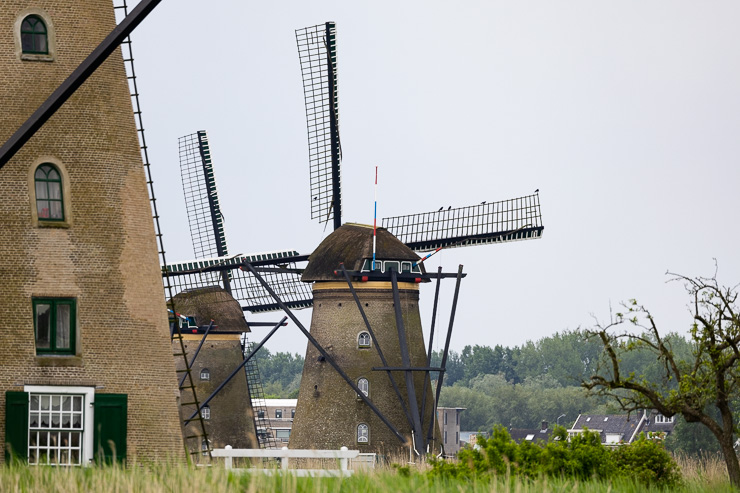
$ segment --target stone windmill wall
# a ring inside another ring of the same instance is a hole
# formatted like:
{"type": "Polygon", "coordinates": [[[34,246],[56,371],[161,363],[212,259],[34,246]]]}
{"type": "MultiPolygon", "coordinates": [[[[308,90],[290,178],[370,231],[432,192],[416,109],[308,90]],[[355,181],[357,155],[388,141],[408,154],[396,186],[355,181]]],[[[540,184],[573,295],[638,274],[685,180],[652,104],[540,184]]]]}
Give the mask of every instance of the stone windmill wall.
{"type": "MultiPolygon", "coordinates": [[[[178,392],[150,206],[121,50],[117,50],[0,171],[0,229],[4,238],[0,245],[0,448],[11,442],[19,455],[32,461],[77,460],[86,462],[98,445],[87,441],[95,435],[105,449],[112,439],[117,455],[139,460],[184,458],[182,434],[178,418],[178,392]],[[52,446],[49,437],[60,430],[52,446]]],[[[0,142],[5,142],[116,25],[111,0],[2,0],[0,12],[0,142]],[[23,33],[32,24],[37,36],[31,42],[23,33]],[[43,21],[44,36],[36,22],[43,21]]]]}
{"type": "MultiPolygon", "coordinates": [[[[314,304],[310,332],[354,382],[362,378],[368,379],[368,397],[408,440],[405,445],[357,395],[311,344],[307,348],[296,413],[290,440],[290,448],[318,448],[337,449],[342,446],[367,452],[386,454],[408,453],[408,447],[411,443],[411,428],[386,373],[371,368],[383,366],[375,346],[379,343],[389,365],[399,367],[402,363],[391,283],[383,281],[354,283],[356,290],[377,340],[370,340],[368,345],[358,339],[366,327],[346,282],[333,274],[342,261],[348,270],[359,271],[365,259],[372,258],[372,228],[358,225],[344,225],[328,236],[311,255],[302,280],[314,282],[314,304]],[[367,441],[358,438],[358,428],[367,425],[367,441]]],[[[419,284],[399,282],[401,308],[412,367],[426,367],[427,363],[419,309],[419,284]]],[[[377,259],[416,261],[418,256],[386,231],[378,229],[377,259]]],[[[433,396],[431,386],[427,383],[427,397],[422,428],[426,432],[432,417],[433,396]]],[[[418,405],[421,410],[422,390],[425,384],[423,372],[415,372],[414,379],[418,405]]],[[[407,395],[403,372],[393,372],[403,398],[407,402],[407,395]]],[[[435,425],[431,430],[437,436],[438,431],[435,425]]]]}
{"type": "MultiPolygon", "coordinates": [[[[188,358],[192,357],[203,338],[204,328],[213,320],[214,324],[191,368],[196,391],[201,401],[207,398],[233,371],[244,359],[241,339],[242,333],[250,332],[239,303],[225,290],[216,285],[180,293],[173,298],[175,309],[184,315],[194,317],[199,328],[192,331],[183,331],[188,358]]],[[[208,404],[205,425],[212,448],[222,448],[229,444],[234,448],[259,448],[250,392],[245,371],[241,370],[208,404]]],[[[200,434],[200,424],[192,422],[184,428],[187,436],[200,434]]],[[[188,418],[196,407],[181,407],[183,421],[188,418]]],[[[183,358],[175,358],[177,370],[184,370],[183,358]]],[[[200,444],[188,442],[192,453],[200,444]]],[[[173,342],[173,351],[179,350],[179,342],[173,342]]],[[[182,399],[187,399],[189,392],[183,392],[182,399]]]]}

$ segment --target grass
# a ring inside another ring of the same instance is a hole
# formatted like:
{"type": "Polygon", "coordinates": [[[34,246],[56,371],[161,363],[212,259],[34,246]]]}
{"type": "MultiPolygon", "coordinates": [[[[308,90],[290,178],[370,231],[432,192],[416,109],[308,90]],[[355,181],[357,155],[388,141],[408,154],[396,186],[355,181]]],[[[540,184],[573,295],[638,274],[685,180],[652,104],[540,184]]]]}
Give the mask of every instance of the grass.
{"type": "MultiPolygon", "coordinates": [[[[430,479],[422,472],[417,473],[413,468],[406,474],[390,467],[382,467],[373,471],[357,473],[349,478],[299,478],[289,475],[266,476],[229,473],[219,466],[211,468],[192,468],[185,466],[155,466],[124,468],[119,467],[61,468],[13,466],[0,466],[0,491],[5,492],[131,492],[178,492],[182,491],[257,492],[270,491],[283,492],[330,493],[362,491],[373,492],[469,492],[532,493],[537,492],[566,493],[631,493],[657,491],[648,489],[629,480],[609,482],[585,482],[542,479],[533,481],[502,477],[490,482],[430,479]]],[[[679,491],[688,493],[711,492],[735,492],[729,484],[723,462],[715,456],[705,456],[698,459],[678,457],[684,475],[685,485],[679,491]]]]}

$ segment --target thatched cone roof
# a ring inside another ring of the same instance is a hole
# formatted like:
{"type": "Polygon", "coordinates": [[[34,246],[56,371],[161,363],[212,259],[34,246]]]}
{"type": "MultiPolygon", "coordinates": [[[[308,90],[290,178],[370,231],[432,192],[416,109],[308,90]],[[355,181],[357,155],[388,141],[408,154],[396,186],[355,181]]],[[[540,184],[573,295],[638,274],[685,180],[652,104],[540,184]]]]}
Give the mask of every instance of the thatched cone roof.
{"type": "MultiPolygon", "coordinates": [[[[333,272],[339,268],[339,263],[344,263],[346,270],[360,271],[364,259],[373,258],[373,226],[349,223],[342,226],[325,238],[309,257],[309,262],[302,276],[301,280],[305,282],[322,281],[335,281],[340,279],[333,272]]],[[[376,258],[384,260],[405,260],[416,261],[420,258],[417,254],[385,229],[377,227],[376,236],[376,258]]]]}
{"type": "Polygon", "coordinates": [[[221,331],[251,332],[244,317],[243,311],[237,300],[232,297],[229,293],[219,286],[210,286],[179,292],[173,299],[176,311],[187,316],[194,316],[198,326],[208,325],[212,319],[221,331]]]}

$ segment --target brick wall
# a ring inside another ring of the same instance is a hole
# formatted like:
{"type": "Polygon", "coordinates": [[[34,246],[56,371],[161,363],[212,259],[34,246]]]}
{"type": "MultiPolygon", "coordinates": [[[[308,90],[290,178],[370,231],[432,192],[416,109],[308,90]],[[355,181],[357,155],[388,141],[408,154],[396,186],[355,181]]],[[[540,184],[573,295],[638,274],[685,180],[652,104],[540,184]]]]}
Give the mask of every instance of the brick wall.
{"type": "MultiPolygon", "coordinates": [[[[204,422],[212,448],[223,448],[227,445],[237,448],[259,448],[254,423],[254,419],[245,371],[242,368],[210,402],[210,419],[204,422]]],[[[192,375],[199,401],[202,404],[243,360],[239,334],[217,334],[208,336],[192,367],[192,375]],[[208,369],[210,377],[207,381],[200,378],[202,369],[208,369]]],[[[184,343],[190,359],[202,339],[202,335],[184,335],[184,343]]],[[[187,426],[185,432],[187,436],[203,434],[199,422],[194,421],[187,426]]],[[[200,444],[194,440],[187,443],[190,452],[200,451],[200,444]]],[[[188,414],[182,418],[187,419],[196,410],[195,406],[183,406],[182,411],[188,414]]],[[[185,389],[182,394],[182,399],[192,399],[192,393],[185,389]]],[[[184,361],[179,357],[176,362],[177,369],[184,369],[184,361]]],[[[200,454],[194,454],[198,463],[204,458],[200,454]]],[[[179,350],[179,341],[173,344],[173,350],[179,350]]]]}
{"type": "MultiPolygon", "coordinates": [[[[392,293],[387,282],[371,282],[354,285],[377,339],[373,340],[371,348],[358,348],[357,335],[366,329],[359,311],[348,288],[326,288],[340,283],[317,282],[314,286],[314,304],[310,332],[355,383],[360,376],[369,379],[369,398],[410,442],[411,428],[386,373],[370,369],[383,366],[375,347],[379,343],[389,365],[402,366],[392,293]]],[[[307,348],[296,414],[290,439],[290,448],[338,449],[342,445],[365,452],[375,452],[385,454],[408,454],[408,449],[356,394],[327,362],[319,360],[320,354],[310,343],[307,348]],[[365,422],[369,427],[369,444],[356,443],[357,425],[365,422]]],[[[399,283],[403,317],[412,366],[426,366],[426,355],[418,306],[418,285],[399,283]]],[[[432,413],[433,396],[431,386],[427,383],[427,398],[424,412],[423,429],[427,429],[432,413]]],[[[424,385],[424,372],[415,372],[414,380],[419,409],[424,385]]],[[[405,403],[407,399],[404,372],[392,372],[405,403]]],[[[439,430],[434,426],[432,430],[437,437],[439,430]]]]}
{"type": "MultiPolygon", "coordinates": [[[[4,410],[4,391],[21,389],[26,384],[95,386],[98,392],[128,394],[128,459],[183,458],[183,445],[177,405],[178,394],[151,214],[125,72],[120,51],[116,51],[0,172],[0,227],[5,241],[0,242],[0,405],[4,410]],[[76,297],[77,303],[78,356],[62,358],[36,357],[31,299],[35,296],[76,297]],[[47,160],[65,170],[69,187],[64,191],[69,200],[68,220],[58,228],[37,224],[30,186],[34,167],[47,160]]],[[[2,0],[0,14],[0,143],[5,141],[116,25],[111,0],[38,1],[2,0]],[[21,59],[15,27],[21,17],[29,12],[43,15],[53,29],[54,45],[53,61],[21,59]]],[[[0,412],[0,447],[4,446],[4,412],[0,412]]]]}

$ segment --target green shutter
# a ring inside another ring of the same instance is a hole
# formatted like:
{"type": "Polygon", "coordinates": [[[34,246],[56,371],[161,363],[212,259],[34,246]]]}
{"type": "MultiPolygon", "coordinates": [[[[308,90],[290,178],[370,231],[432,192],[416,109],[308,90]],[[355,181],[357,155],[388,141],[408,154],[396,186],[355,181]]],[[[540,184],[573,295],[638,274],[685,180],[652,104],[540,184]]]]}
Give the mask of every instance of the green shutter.
{"type": "Polygon", "coordinates": [[[29,406],[29,398],[28,393],[15,391],[6,391],[5,440],[6,449],[5,456],[6,463],[8,463],[13,459],[26,461],[28,454],[28,428],[29,406]]]}
{"type": "Polygon", "coordinates": [[[95,460],[99,463],[125,462],[126,456],[127,422],[127,394],[95,394],[94,401],[94,452],[95,460]]]}

